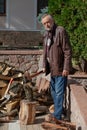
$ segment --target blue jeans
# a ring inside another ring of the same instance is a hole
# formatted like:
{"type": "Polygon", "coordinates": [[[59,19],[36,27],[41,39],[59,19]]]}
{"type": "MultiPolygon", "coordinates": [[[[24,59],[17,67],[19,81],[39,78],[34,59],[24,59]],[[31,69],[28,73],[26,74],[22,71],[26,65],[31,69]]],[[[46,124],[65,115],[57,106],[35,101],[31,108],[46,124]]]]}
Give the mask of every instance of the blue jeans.
{"type": "Polygon", "coordinates": [[[59,76],[54,76],[52,77],[51,78],[51,94],[53,99],[54,105],[54,111],[53,116],[58,119],[61,120],[61,118],[63,107],[64,94],[67,84],[67,77],[59,76]]]}

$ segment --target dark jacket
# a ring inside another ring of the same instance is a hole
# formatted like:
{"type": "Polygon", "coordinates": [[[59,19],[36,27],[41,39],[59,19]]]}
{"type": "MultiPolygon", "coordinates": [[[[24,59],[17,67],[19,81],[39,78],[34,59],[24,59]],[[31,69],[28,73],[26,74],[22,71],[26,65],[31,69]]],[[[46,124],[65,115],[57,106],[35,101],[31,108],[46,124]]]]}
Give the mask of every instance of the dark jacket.
{"type": "Polygon", "coordinates": [[[67,70],[70,71],[71,67],[71,55],[72,55],[71,51],[71,47],[68,36],[64,28],[60,26],[56,26],[55,23],[53,29],[51,32],[47,32],[47,30],[44,35],[44,44],[43,59],[43,66],[45,67],[46,71],[46,75],[51,72],[51,76],[56,76],[61,75],[63,70],[67,70]],[[49,62],[48,64],[47,57],[47,47],[46,45],[47,39],[49,36],[51,40],[51,44],[49,48],[49,62]],[[49,67],[50,65],[50,69],[49,67]]]}

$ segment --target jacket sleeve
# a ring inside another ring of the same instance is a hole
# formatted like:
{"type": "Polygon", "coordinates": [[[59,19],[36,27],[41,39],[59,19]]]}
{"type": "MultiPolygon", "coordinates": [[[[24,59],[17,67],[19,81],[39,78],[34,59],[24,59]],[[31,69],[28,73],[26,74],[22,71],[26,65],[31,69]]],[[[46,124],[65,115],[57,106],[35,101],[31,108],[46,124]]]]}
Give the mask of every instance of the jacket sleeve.
{"type": "Polygon", "coordinates": [[[72,60],[71,62],[72,56],[72,51],[69,39],[68,35],[65,29],[62,29],[61,35],[59,36],[61,36],[61,40],[62,48],[64,55],[64,63],[63,70],[65,70],[70,71],[70,70],[72,66],[72,60]]]}

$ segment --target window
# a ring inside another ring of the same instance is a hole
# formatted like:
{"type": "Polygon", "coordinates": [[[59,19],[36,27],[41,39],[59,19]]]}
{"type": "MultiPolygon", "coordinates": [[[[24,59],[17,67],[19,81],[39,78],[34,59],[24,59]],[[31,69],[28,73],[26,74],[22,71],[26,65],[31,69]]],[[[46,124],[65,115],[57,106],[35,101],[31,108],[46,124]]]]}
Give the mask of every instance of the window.
{"type": "Polygon", "coordinates": [[[46,8],[44,7],[48,6],[48,0],[37,0],[37,16],[41,11],[41,9],[46,8]]]}
{"type": "Polygon", "coordinates": [[[0,15],[6,15],[6,0],[0,0],[0,15]]]}

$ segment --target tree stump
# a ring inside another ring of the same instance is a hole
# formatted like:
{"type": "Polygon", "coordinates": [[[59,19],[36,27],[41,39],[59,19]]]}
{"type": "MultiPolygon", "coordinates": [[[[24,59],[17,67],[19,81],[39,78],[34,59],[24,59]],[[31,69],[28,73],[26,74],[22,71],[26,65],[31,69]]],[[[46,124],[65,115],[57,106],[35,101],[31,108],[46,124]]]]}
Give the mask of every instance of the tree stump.
{"type": "Polygon", "coordinates": [[[34,123],[36,111],[36,102],[30,102],[27,100],[21,100],[20,105],[19,118],[21,124],[25,124],[26,125],[34,123]]]}

